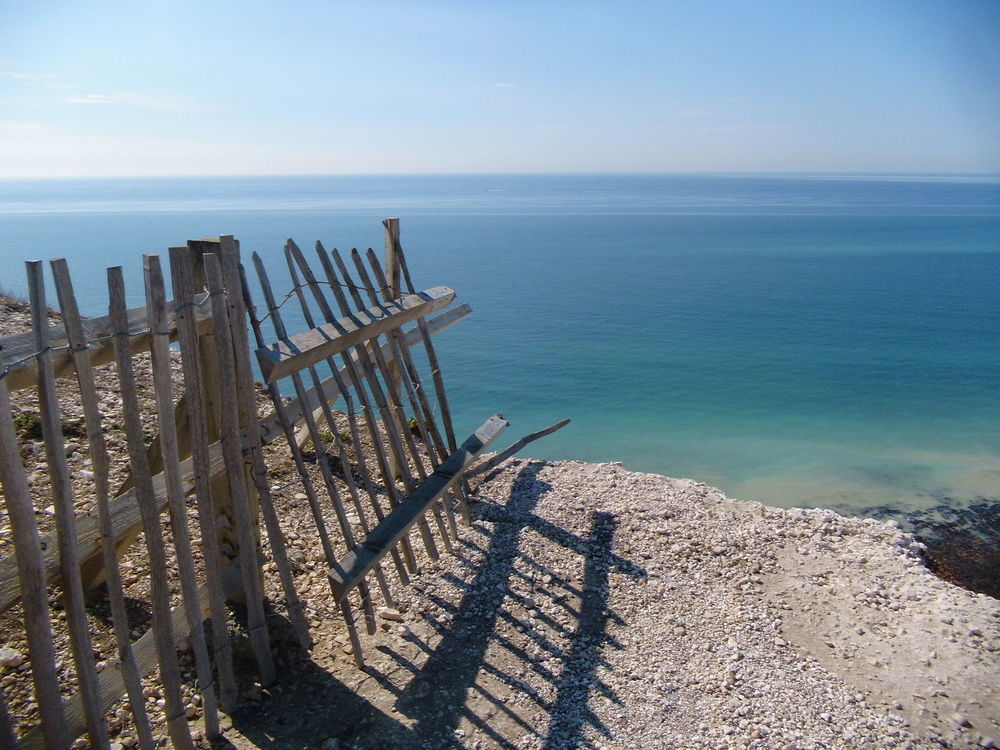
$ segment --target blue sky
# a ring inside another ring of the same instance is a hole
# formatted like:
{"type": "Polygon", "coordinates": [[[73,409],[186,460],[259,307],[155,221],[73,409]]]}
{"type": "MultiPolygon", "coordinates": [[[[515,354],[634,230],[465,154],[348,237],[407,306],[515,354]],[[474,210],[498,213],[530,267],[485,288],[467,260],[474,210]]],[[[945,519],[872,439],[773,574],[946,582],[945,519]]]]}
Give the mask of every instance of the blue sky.
{"type": "Polygon", "coordinates": [[[111,175],[656,171],[661,172],[815,171],[828,172],[1000,172],[1000,1],[988,0],[666,2],[288,2],[241,0],[82,2],[7,0],[0,4],[0,177],[111,175]]]}

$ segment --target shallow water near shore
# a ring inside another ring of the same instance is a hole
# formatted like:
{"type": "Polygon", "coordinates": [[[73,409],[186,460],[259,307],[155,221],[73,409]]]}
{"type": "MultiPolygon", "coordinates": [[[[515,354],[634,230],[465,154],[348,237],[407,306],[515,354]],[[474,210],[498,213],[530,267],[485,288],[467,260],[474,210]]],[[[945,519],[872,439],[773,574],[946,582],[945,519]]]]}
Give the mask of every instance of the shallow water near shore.
{"type": "MultiPolygon", "coordinates": [[[[23,259],[67,257],[85,313],[106,313],[105,266],[123,264],[132,302],[141,299],[141,252],[160,252],[187,239],[229,233],[239,236],[244,252],[261,251],[277,289],[289,286],[281,248],[290,235],[308,252],[316,238],[333,247],[381,248],[383,216],[400,216],[403,242],[418,286],[451,285],[476,314],[437,337],[459,434],[466,434],[495,411],[511,420],[511,438],[571,416],[573,424],[529,448],[534,457],[622,462],[630,469],[689,477],[718,486],[733,497],[781,505],[825,506],[846,512],[915,512],[1000,499],[1000,267],[1000,179],[943,177],[905,178],[785,176],[506,176],[243,178],[0,182],[0,288],[24,291],[23,259]]],[[[287,305],[290,330],[303,326],[287,305]]]]}

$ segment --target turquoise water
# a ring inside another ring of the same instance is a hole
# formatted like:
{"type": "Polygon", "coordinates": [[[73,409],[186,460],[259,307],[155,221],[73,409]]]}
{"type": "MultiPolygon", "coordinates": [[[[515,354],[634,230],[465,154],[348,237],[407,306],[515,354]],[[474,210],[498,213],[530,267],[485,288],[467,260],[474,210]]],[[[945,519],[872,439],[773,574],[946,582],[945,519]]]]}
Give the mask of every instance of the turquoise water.
{"type": "Polygon", "coordinates": [[[623,461],[629,468],[700,479],[739,497],[783,505],[817,505],[858,510],[879,506],[909,509],[1000,495],[1000,179],[947,177],[444,176],[54,181],[0,182],[0,288],[24,290],[23,259],[67,257],[86,313],[105,313],[104,267],[121,263],[134,302],[141,296],[141,256],[193,238],[231,232],[266,257],[276,288],[288,288],[281,247],[288,236],[308,250],[316,238],[340,248],[382,246],[381,217],[400,216],[403,242],[418,286],[451,285],[476,314],[437,337],[460,434],[466,434],[495,410],[511,419],[510,439],[570,416],[573,424],[529,448],[531,456],[623,461]]]}

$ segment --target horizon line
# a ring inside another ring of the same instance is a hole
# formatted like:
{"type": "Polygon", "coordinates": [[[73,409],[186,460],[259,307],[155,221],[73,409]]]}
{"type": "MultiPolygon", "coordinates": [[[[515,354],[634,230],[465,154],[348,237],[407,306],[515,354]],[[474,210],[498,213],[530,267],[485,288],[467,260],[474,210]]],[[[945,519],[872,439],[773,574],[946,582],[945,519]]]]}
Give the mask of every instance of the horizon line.
{"type": "Polygon", "coordinates": [[[928,177],[1000,178],[1000,172],[980,171],[973,172],[952,171],[805,170],[581,170],[554,171],[384,172],[279,172],[244,173],[200,173],[180,174],[160,173],[134,174],[26,175],[0,176],[0,181],[93,180],[138,179],[249,179],[272,178],[348,178],[371,177],[375,178],[396,177],[478,177],[609,176],[701,176],[710,177],[737,176],[792,177],[796,176],[901,178],[928,177]]]}

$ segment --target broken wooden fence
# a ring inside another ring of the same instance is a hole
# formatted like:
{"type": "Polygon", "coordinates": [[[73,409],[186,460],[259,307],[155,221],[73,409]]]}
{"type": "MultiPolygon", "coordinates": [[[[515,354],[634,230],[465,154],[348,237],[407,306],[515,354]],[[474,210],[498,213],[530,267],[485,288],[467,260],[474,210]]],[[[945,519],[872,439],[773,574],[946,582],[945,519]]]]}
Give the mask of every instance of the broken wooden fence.
{"type": "MultiPolygon", "coordinates": [[[[302,646],[309,649],[312,639],[286,555],[285,539],[268,481],[265,448],[283,436],[311,511],[313,526],[329,571],[329,588],[345,619],[358,665],[363,663],[356,610],[370,633],[376,628],[374,583],[382,602],[393,605],[390,576],[405,584],[423,556],[433,559],[457,537],[456,513],[468,520],[463,474],[508,424],[496,414],[458,446],[432,336],[470,313],[466,305],[449,308],[456,293],[445,286],[416,291],[400,245],[398,220],[385,220],[386,269],[371,250],[346,256],[317,244],[312,265],[292,240],[283,249],[293,287],[278,301],[259,255],[252,257],[264,304],[257,308],[234,237],[193,241],[169,251],[173,300],[168,300],[158,255],[144,256],[145,306],[127,311],[121,268],[108,269],[109,316],[81,318],[66,263],[57,259],[50,264],[63,323],[49,326],[42,264],[28,263],[33,331],[0,341],[0,476],[13,542],[0,560],[0,613],[21,607],[37,714],[11,717],[0,690],[0,746],[63,748],[85,732],[95,748],[108,745],[107,713],[126,697],[140,748],[156,743],[141,680],[158,667],[164,724],[174,747],[193,747],[183,684],[177,649],[190,644],[205,731],[210,737],[219,734],[218,709],[231,713],[240,699],[233,648],[235,638],[247,638],[261,685],[276,678],[269,641],[261,563],[265,549],[275,566],[286,613],[302,646]],[[142,532],[152,628],[136,634],[128,618],[122,565],[142,532]],[[91,469],[74,472],[68,464],[57,381],[75,380],[91,469]],[[115,657],[96,661],[91,633],[94,589],[105,583],[115,657]],[[127,445],[126,476],[116,489],[108,440],[119,432],[127,445]],[[33,413],[10,393],[37,400],[42,445],[23,438],[24,417],[33,413]],[[273,411],[260,419],[247,324],[273,411]],[[37,448],[48,469],[48,487],[32,486],[22,458],[37,448]],[[284,326],[281,305],[295,299],[308,330],[291,336],[284,326]],[[100,397],[94,370],[113,361],[114,398],[100,397]],[[327,460],[308,461],[306,441],[320,454],[325,439],[331,441],[340,472],[327,460]],[[242,631],[230,626],[228,604],[239,599],[246,618],[242,631]],[[53,505],[54,528],[39,528],[38,505],[53,505]],[[57,589],[66,619],[57,618],[47,589],[57,589]],[[72,666],[57,659],[57,647],[69,642],[72,666]],[[93,508],[77,515],[77,497],[93,498],[93,508]]],[[[564,424],[522,439],[501,456],[564,424]]]]}

